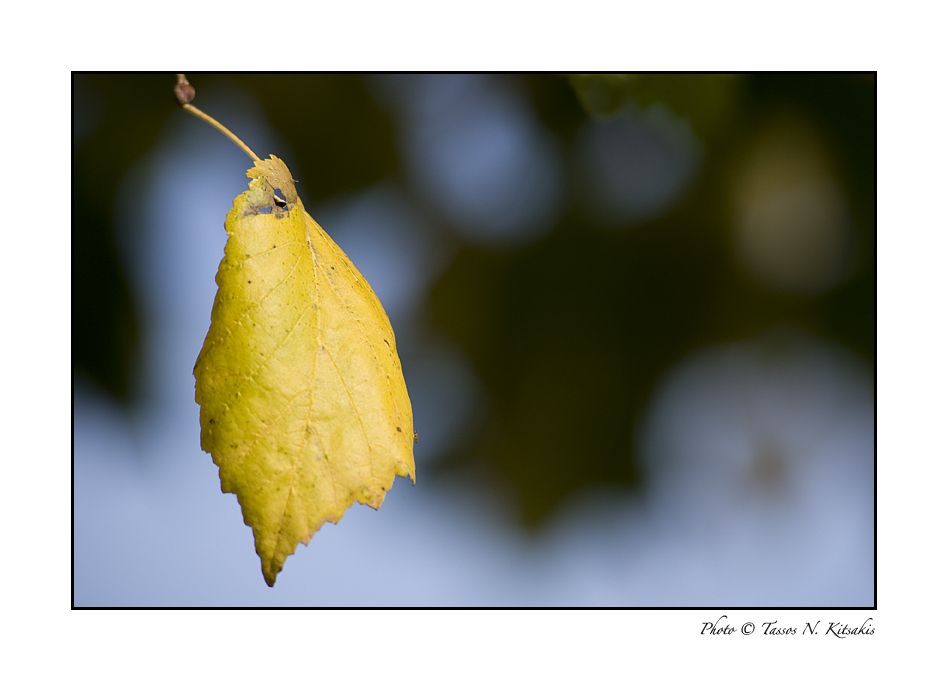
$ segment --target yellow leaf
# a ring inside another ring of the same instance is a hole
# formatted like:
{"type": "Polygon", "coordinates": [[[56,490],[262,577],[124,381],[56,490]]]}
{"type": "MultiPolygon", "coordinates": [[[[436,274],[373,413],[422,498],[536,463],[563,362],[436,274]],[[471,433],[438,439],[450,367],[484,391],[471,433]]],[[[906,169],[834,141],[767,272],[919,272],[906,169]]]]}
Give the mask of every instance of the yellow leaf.
{"type": "Polygon", "coordinates": [[[336,523],[355,500],[377,509],[397,475],[414,477],[412,412],[390,322],[374,292],[346,255],[305,211],[286,165],[274,155],[248,170],[249,190],[237,197],[225,223],[229,237],[216,279],[219,288],[214,304],[209,331],[195,367],[196,400],[201,406],[201,444],[219,467],[222,491],[236,493],[247,525],[252,526],[265,580],[272,587],[278,573],[299,542],[306,544],[325,521],[336,523]]]}

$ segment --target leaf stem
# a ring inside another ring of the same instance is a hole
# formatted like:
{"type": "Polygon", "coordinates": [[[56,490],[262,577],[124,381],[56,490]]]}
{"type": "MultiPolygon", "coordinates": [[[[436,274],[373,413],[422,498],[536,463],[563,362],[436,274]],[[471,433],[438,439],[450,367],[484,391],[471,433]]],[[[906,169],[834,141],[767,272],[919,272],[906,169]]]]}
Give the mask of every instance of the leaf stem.
{"type": "Polygon", "coordinates": [[[174,90],[178,105],[186,111],[208,123],[220,131],[236,144],[255,161],[261,160],[246,144],[227,128],[215,119],[189,103],[195,97],[195,90],[189,83],[185,77],[185,74],[177,74],[177,83],[174,90]]]}

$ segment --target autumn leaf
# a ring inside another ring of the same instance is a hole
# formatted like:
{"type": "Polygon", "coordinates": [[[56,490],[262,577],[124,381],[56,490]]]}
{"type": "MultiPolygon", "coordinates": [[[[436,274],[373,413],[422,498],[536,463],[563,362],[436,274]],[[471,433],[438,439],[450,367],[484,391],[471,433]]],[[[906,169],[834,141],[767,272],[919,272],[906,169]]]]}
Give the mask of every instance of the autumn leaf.
{"type": "Polygon", "coordinates": [[[297,195],[294,182],[284,162],[272,155],[248,170],[249,190],[237,197],[224,225],[229,236],[216,279],[219,288],[213,307],[210,329],[194,370],[200,414],[202,447],[220,468],[221,491],[236,493],[247,525],[252,526],[265,580],[270,587],[299,542],[306,544],[325,521],[336,523],[355,501],[378,509],[397,475],[414,477],[412,412],[390,322],[373,290],[340,248],[307,213],[297,195]]]}

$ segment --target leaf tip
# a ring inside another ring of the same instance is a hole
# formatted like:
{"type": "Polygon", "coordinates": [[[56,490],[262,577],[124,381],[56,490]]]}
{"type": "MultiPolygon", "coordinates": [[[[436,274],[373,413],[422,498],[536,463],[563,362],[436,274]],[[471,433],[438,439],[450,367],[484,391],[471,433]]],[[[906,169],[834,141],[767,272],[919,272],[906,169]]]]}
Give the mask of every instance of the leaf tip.
{"type": "Polygon", "coordinates": [[[278,575],[282,570],[285,560],[285,556],[282,561],[275,556],[268,560],[261,559],[261,569],[266,583],[270,588],[274,587],[278,575]]]}

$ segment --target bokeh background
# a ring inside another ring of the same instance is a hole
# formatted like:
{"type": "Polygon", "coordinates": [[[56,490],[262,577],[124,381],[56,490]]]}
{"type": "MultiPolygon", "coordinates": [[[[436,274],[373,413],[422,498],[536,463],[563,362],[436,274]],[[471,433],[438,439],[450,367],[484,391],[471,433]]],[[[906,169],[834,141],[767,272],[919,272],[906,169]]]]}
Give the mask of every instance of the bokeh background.
{"type": "Polygon", "coordinates": [[[415,416],[417,485],[399,477],[379,512],[358,505],[289,558],[273,589],[267,588],[234,495],[221,494],[216,466],[201,448],[192,367],[207,331],[226,234],[222,224],[234,198],[246,188],[249,158],[221,134],[173,106],[174,74],[74,75],[73,86],[74,603],[78,606],[521,606],[866,607],[875,605],[874,468],[876,83],[872,74],[624,75],[190,75],[198,106],[219,119],[262,156],[274,153],[288,163],[308,210],[347,253],[377,292],[393,323],[415,416]]]}

